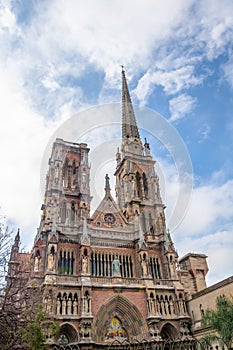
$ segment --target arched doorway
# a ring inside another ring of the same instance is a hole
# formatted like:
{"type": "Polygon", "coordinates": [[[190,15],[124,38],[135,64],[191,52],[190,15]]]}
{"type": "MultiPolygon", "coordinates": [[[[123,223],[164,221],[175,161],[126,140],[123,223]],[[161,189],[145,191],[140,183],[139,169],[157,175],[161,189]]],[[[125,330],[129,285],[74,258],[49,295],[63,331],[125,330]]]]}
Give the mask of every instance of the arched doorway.
{"type": "Polygon", "coordinates": [[[131,301],[124,297],[118,295],[118,296],[108,299],[100,308],[98,312],[94,321],[93,328],[93,340],[102,343],[106,343],[114,341],[132,341],[132,339],[141,339],[146,338],[149,334],[147,324],[142,315],[135,305],[131,301]]]}
{"type": "Polygon", "coordinates": [[[179,334],[177,329],[170,323],[166,323],[162,328],[160,332],[162,339],[167,340],[174,340],[179,338],[179,334]]]}
{"type": "Polygon", "coordinates": [[[56,343],[63,345],[66,345],[72,343],[78,342],[78,335],[76,330],[74,326],[68,323],[65,323],[60,327],[58,335],[56,341],[56,343]]]}

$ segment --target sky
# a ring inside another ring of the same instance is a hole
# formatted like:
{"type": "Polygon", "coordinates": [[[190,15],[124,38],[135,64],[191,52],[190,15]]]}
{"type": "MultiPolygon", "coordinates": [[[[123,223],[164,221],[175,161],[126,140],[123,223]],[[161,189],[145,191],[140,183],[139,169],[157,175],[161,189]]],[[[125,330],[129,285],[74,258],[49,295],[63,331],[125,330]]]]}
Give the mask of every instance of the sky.
{"type": "MultiPolygon", "coordinates": [[[[233,257],[233,156],[233,0],[165,0],[125,1],[89,0],[36,0],[0,0],[0,11],[0,197],[1,215],[5,215],[7,225],[16,232],[20,226],[22,247],[25,251],[30,250],[40,219],[40,208],[43,201],[43,183],[50,146],[55,136],[71,136],[78,140],[83,137],[94,150],[92,156],[92,184],[98,202],[101,198],[105,172],[112,170],[115,154],[102,156],[103,149],[115,149],[120,143],[120,122],[112,111],[117,111],[121,98],[121,64],[125,67],[129,88],[134,105],[142,139],[146,136],[150,143],[160,181],[163,200],[166,205],[167,222],[179,256],[188,253],[205,253],[208,257],[209,272],[207,279],[208,286],[232,275],[233,257]],[[99,128],[105,117],[98,117],[97,110],[113,116],[106,125],[99,128]],[[99,153],[102,157],[99,165],[95,163],[95,152],[99,153]],[[86,111],[92,111],[87,122],[86,111]],[[166,129],[159,129],[162,124],[166,129]]],[[[110,174],[112,188],[114,189],[114,177],[110,174]]]]}

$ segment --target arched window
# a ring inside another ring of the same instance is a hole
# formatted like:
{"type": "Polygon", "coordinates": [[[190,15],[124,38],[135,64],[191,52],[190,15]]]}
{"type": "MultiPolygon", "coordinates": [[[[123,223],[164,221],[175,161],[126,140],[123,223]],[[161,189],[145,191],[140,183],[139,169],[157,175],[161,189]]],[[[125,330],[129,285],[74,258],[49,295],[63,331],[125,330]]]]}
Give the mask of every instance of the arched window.
{"type": "Polygon", "coordinates": [[[63,250],[61,249],[59,253],[58,266],[58,273],[61,274],[66,274],[73,275],[74,271],[74,263],[75,259],[74,256],[74,252],[69,250],[63,250]]]}
{"type": "Polygon", "coordinates": [[[136,194],[141,200],[142,196],[141,183],[141,177],[139,173],[140,172],[136,172],[136,188],[137,192],[136,194]]]}
{"type": "Polygon", "coordinates": [[[148,182],[145,174],[144,172],[142,177],[143,181],[143,184],[145,197],[148,198],[148,182]]]}
{"type": "Polygon", "coordinates": [[[76,165],[75,161],[73,161],[72,168],[73,172],[72,170],[74,176],[76,173],[76,165]]]}
{"type": "Polygon", "coordinates": [[[71,186],[72,170],[72,164],[71,166],[70,162],[68,158],[66,158],[63,168],[63,187],[66,188],[70,188],[71,186]]]}
{"type": "Polygon", "coordinates": [[[37,250],[35,256],[36,257],[40,258],[40,252],[41,251],[37,250]]]}
{"type": "Polygon", "coordinates": [[[152,216],[150,212],[149,214],[149,224],[150,232],[153,236],[154,234],[154,226],[152,216]]]}
{"type": "Polygon", "coordinates": [[[71,221],[71,225],[74,225],[75,223],[76,208],[76,206],[75,202],[72,202],[71,205],[71,215],[70,219],[71,221]]]}

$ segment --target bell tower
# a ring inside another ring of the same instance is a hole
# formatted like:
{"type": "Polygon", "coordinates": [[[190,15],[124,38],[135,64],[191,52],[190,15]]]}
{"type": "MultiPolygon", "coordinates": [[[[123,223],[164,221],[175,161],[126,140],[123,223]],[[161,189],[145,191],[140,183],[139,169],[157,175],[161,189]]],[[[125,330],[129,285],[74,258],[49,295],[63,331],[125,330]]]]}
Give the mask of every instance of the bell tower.
{"type": "Polygon", "coordinates": [[[89,150],[86,144],[78,144],[65,141],[61,139],[56,139],[56,142],[54,143],[51,157],[49,161],[49,169],[47,177],[44,208],[44,214],[42,217],[42,227],[46,229],[50,229],[54,228],[54,225],[59,227],[60,231],[66,230],[71,231],[73,227],[79,227],[83,217],[89,216],[90,208],[90,199],[91,201],[89,184],[90,178],[90,168],[88,162],[88,154],[89,150]]]}
{"type": "Polygon", "coordinates": [[[118,204],[126,218],[130,221],[136,217],[140,217],[142,231],[149,236],[156,235],[163,235],[165,227],[165,223],[164,206],[160,197],[159,180],[154,169],[155,162],[151,156],[149,144],[146,139],[144,144],[142,143],[136,122],[134,111],[129,92],[124,69],[122,72],[122,137],[121,152],[118,150],[116,155],[117,165],[115,173],[116,179],[116,193],[118,204]]]}

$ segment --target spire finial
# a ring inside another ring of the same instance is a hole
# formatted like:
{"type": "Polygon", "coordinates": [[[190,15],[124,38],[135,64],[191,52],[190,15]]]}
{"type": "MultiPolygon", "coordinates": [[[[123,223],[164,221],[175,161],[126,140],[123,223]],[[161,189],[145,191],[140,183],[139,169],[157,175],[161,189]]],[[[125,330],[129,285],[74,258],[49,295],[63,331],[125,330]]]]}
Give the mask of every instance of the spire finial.
{"type": "Polygon", "coordinates": [[[20,230],[18,227],[17,233],[15,237],[15,242],[19,242],[20,240],[20,230]]]}
{"type": "Polygon", "coordinates": [[[124,65],[121,65],[122,71],[122,73],[125,72],[124,65]]]}
{"type": "Polygon", "coordinates": [[[109,188],[110,187],[110,183],[109,182],[110,178],[109,178],[108,174],[106,174],[105,179],[105,181],[106,179],[105,184],[106,189],[108,187],[109,188]]]}
{"type": "Polygon", "coordinates": [[[108,175],[109,174],[106,174],[105,179],[105,189],[106,193],[110,193],[110,180],[109,182],[110,179],[108,175]]]}

